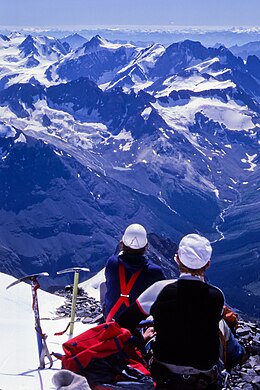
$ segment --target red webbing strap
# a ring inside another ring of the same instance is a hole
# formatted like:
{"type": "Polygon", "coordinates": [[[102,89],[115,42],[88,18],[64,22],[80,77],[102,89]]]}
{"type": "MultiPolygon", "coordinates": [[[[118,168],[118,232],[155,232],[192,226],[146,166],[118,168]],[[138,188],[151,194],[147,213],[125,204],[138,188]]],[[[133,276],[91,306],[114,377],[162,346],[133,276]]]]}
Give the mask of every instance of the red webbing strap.
{"type": "Polygon", "coordinates": [[[45,357],[47,357],[49,361],[49,368],[51,368],[53,364],[53,360],[51,355],[48,349],[46,341],[47,337],[47,335],[43,333],[41,328],[38,307],[37,291],[40,287],[40,285],[38,281],[35,276],[35,278],[31,280],[34,282],[33,289],[33,299],[32,308],[34,312],[35,316],[35,322],[36,320],[35,327],[36,333],[39,334],[42,340],[42,347],[41,352],[39,357],[40,359],[40,369],[44,369],[45,367],[45,357]]]}
{"type": "MultiPolygon", "coordinates": [[[[37,291],[40,287],[40,285],[37,279],[35,278],[32,280],[34,281],[33,290],[33,295],[32,310],[35,312],[36,309],[38,312],[38,304],[37,295],[37,291]]],[[[39,318],[37,314],[36,317],[36,321],[35,328],[36,332],[40,335],[43,340],[45,335],[41,331],[40,332],[41,328],[39,321],[39,318]]]]}
{"type": "Polygon", "coordinates": [[[127,307],[130,306],[129,297],[129,295],[135,282],[142,271],[142,268],[133,274],[130,279],[128,283],[126,283],[125,274],[125,269],[123,264],[120,260],[119,263],[119,273],[120,287],[121,293],[119,298],[112,308],[111,309],[107,316],[106,321],[107,322],[111,321],[115,314],[124,303],[127,307]]]}
{"type": "Polygon", "coordinates": [[[55,336],[59,336],[64,334],[68,329],[70,325],[70,321],[68,324],[69,325],[67,325],[65,330],[58,332],[54,333],[55,336]]]}
{"type": "Polygon", "coordinates": [[[36,278],[34,282],[33,293],[33,299],[32,306],[32,310],[34,310],[36,301],[37,293],[37,291],[40,287],[40,285],[37,279],[36,278]]]}

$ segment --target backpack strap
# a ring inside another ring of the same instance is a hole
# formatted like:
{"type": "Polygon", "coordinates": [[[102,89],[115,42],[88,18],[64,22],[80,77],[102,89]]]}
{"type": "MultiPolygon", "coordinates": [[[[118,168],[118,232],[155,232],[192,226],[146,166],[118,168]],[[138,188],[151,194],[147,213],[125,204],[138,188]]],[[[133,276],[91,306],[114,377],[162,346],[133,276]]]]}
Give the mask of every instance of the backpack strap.
{"type": "Polygon", "coordinates": [[[137,279],[141,272],[142,272],[143,268],[139,269],[137,272],[133,273],[128,283],[126,283],[125,270],[123,263],[119,260],[119,270],[120,292],[120,296],[119,298],[111,309],[107,316],[106,321],[107,322],[111,321],[114,316],[121,306],[125,303],[126,307],[130,306],[129,295],[137,279]]]}

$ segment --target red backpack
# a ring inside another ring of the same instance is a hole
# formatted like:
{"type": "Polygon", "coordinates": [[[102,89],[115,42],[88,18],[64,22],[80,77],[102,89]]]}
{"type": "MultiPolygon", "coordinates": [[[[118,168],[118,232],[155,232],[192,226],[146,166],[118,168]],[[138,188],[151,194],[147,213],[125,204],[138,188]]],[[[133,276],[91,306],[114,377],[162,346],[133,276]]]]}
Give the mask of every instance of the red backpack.
{"type": "Polygon", "coordinates": [[[146,376],[151,376],[146,367],[140,351],[131,344],[132,336],[129,330],[122,328],[115,322],[110,322],[98,325],[71,339],[64,343],[62,346],[65,353],[62,357],[62,368],[70,370],[76,373],[82,373],[91,362],[95,359],[100,359],[108,357],[111,355],[118,354],[122,356],[127,365],[138,370],[146,376]]]}

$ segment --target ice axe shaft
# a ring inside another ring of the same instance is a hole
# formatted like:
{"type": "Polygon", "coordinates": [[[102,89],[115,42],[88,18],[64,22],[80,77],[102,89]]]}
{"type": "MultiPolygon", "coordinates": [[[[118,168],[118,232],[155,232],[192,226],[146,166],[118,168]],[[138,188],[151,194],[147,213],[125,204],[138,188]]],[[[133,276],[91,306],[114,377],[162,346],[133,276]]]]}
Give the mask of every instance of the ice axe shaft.
{"type": "Polygon", "coordinates": [[[48,350],[46,342],[47,336],[46,334],[43,334],[41,326],[40,319],[38,300],[37,291],[40,286],[37,279],[39,277],[46,276],[50,276],[46,271],[41,273],[31,275],[27,275],[15,281],[6,287],[6,290],[22,282],[30,281],[31,285],[32,297],[33,302],[32,307],[34,313],[35,327],[36,334],[39,358],[39,364],[40,362],[39,368],[44,370],[45,366],[45,357],[47,357],[51,366],[48,367],[52,367],[53,361],[51,355],[48,350]]]}
{"type": "Polygon", "coordinates": [[[70,268],[62,270],[57,272],[57,274],[61,274],[69,272],[74,272],[74,279],[73,290],[72,303],[70,321],[70,325],[69,334],[72,335],[74,330],[74,326],[76,310],[76,304],[78,292],[78,288],[79,276],[80,271],[84,271],[87,272],[91,271],[87,268],[75,267],[71,268],[70,268]]]}
{"type": "Polygon", "coordinates": [[[72,336],[74,329],[75,316],[76,308],[76,303],[78,291],[78,290],[79,272],[75,272],[74,275],[73,295],[72,300],[71,317],[70,321],[70,325],[69,334],[71,334],[72,336]]]}

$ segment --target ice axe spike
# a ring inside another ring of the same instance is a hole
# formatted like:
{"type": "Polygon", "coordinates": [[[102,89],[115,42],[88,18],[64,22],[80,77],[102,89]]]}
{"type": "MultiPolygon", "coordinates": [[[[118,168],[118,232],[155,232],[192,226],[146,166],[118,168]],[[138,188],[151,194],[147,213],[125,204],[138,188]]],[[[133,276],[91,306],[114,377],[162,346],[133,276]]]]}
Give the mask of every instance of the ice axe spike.
{"type": "Polygon", "coordinates": [[[72,335],[74,330],[75,315],[76,309],[76,304],[78,289],[79,275],[80,271],[88,272],[90,271],[89,268],[77,267],[73,267],[71,268],[65,269],[57,272],[57,274],[61,274],[70,272],[74,272],[74,280],[73,289],[72,306],[71,310],[70,327],[69,334],[72,335]]]}

